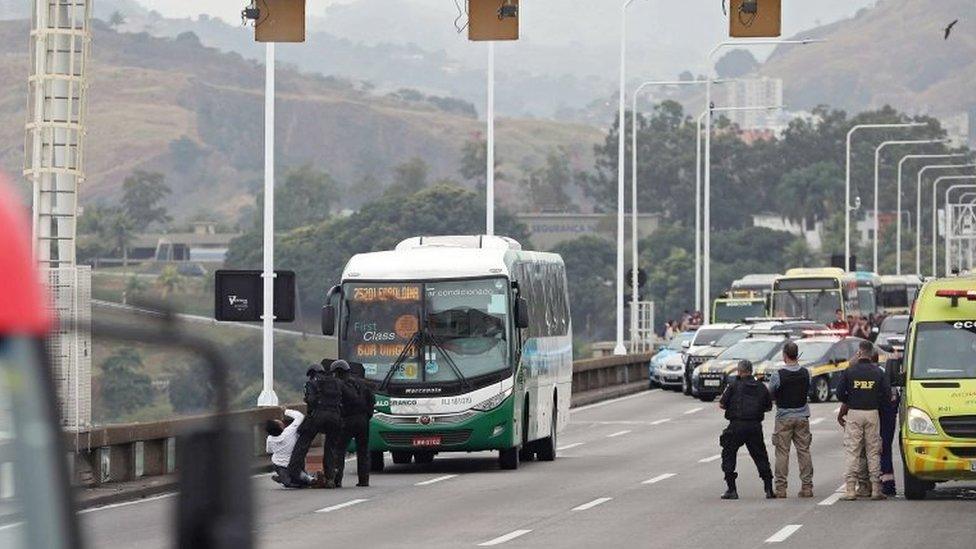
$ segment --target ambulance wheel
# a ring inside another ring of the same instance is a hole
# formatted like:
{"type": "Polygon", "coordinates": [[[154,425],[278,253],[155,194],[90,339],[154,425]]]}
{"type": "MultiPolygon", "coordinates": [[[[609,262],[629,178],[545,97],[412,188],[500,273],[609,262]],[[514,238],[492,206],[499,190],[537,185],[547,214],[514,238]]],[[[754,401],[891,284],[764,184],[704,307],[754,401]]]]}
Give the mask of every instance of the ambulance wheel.
{"type": "Polygon", "coordinates": [[[706,396],[699,396],[699,399],[703,402],[712,402],[716,400],[717,396],[718,395],[710,395],[706,396]]]}
{"type": "Polygon", "coordinates": [[[431,451],[426,451],[422,452],[418,452],[414,453],[414,459],[415,463],[420,464],[429,464],[434,461],[435,453],[431,451]]]}
{"type": "Polygon", "coordinates": [[[502,470],[514,470],[518,469],[520,460],[519,459],[520,450],[517,446],[499,451],[499,465],[502,470]]]}
{"type": "Polygon", "coordinates": [[[412,452],[400,451],[391,451],[392,459],[394,464],[410,464],[413,456],[412,452]]]}
{"type": "Polygon", "coordinates": [[[385,464],[384,459],[384,452],[380,451],[370,451],[370,468],[372,472],[383,472],[385,464]]]}
{"type": "Polygon", "coordinates": [[[828,378],[825,376],[821,376],[813,379],[813,386],[811,392],[811,401],[815,403],[829,402],[831,394],[829,382],[828,378]]]}
{"type": "Polygon", "coordinates": [[[909,500],[921,500],[925,499],[928,490],[934,489],[936,483],[919,479],[910,473],[907,466],[903,462],[905,487],[905,497],[909,500]]]}

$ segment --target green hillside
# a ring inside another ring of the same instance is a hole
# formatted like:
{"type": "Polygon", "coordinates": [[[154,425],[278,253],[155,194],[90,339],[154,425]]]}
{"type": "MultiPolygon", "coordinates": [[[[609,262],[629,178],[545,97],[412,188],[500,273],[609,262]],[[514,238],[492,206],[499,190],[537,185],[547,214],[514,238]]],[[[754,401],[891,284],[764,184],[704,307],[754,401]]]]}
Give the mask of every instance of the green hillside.
{"type": "MultiPolygon", "coordinates": [[[[120,34],[96,22],[90,90],[87,161],[88,181],[82,198],[85,203],[115,200],[123,178],[136,168],[161,171],[174,191],[168,206],[177,219],[204,213],[233,220],[240,208],[253,202],[252,190],[260,183],[263,158],[263,66],[233,54],[202,46],[195,35],[187,34],[173,39],[153,38],[146,34],[120,34]]],[[[417,156],[431,165],[431,178],[458,177],[462,145],[484,134],[484,122],[429,101],[376,96],[364,85],[315,74],[304,74],[279,63],[278,76],[277,148],[279,169],[307,163],[328,171],[353,193],[356,182],[369,175],[384,181],[392,167],[417,156]]],[[[592,165],[592,146],[603,138],[599,129],[540,120],[502,118],[497,125],[497,145],[503,173],[515,182],[524,169],[544,165],[546,154],[562,145],[584,166],[592,165]]],[[[14,175],[22,170],[26,93],[28,24],[23,21],[0,21],[0,168],[14,175]]],[[[498,188],[499,199],[512,205],[521,198],[521,190],[502,180],[498,188]]]]}

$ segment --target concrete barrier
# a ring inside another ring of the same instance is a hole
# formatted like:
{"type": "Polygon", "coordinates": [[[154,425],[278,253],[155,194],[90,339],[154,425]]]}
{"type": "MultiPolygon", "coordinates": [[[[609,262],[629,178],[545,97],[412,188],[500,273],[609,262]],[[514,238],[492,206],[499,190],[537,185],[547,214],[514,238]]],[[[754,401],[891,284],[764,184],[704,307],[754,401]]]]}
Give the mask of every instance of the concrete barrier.
{"type": "MultiPolygon", "coordinates": [[[[64,433],[66,443],[73,451],[71,462],[74,468],[73,475],[77,484],[86,487],[133,481],[154,476],[168,475],[175,472],[178,449],[176,438],[178,434],[208,421],[212,416],[194,416],[156,422],[109,425],[79,432],[64,433]]],[[[628,355],[582,360],[574,362],[572,406],[580,406],[648,389],[648,364],[651,355],[628,355]]],[[[252,437],[253,458],[265,455],[265,439],[264,424],[268,419],[281,418],[281,408],[251,408],[230,413],[231,419],[248,429],[252,437]]],[[[304,405],[288,405],[289,408],[304,410],[304,405]]]]}

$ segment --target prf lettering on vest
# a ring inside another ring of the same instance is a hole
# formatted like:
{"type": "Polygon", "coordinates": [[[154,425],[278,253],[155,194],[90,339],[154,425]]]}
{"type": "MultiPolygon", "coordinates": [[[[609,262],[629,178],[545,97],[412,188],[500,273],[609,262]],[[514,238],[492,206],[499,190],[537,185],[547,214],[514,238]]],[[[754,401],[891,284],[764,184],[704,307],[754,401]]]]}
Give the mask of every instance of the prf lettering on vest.
{"type": "Polygon", "coordinates": [[[865,381],[855,380],[853,383],[854,389],[860,389],[869,390],[874,389],[875,381],[865,381]]]}

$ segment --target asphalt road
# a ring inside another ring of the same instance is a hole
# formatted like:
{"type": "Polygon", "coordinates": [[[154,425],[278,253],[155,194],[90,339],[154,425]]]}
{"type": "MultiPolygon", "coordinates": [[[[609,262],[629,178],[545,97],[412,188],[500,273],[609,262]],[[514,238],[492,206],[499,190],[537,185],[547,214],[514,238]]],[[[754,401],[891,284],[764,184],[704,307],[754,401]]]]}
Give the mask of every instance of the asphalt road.
{"type": "MultiPolygon", "coordinates": [[[[571,425],[559,436],[560,454],[554,463],[524,463],[518,471],[499,471],[494,454],[441,455],[431,465],[387,465],[387,471],[371,478],[372,487],[331,490],[284,490],[264,476],[253,479],[257,505],[256,534],[260,547],[287,548],[356,547],[612,547],[631,546],[687,548],[718,547],[722,549],[774,545],[804,548],[971,547],[976,543],[976,486],[943,485],[935,498],[925,501],[839,502],[837,492],[843,481],[842,435],[834,420],[836,403],[813,405],[815,499],[796,499],[799,484],[794,460],[788,500],[765,500],[754,466],[744,450],[740,453],[739,501],[722,501],[718,497],[724,489],[719,459],[718,436],[724,422],[716,405],[700,403],[675,393],[653,391],[573,411],[571,425]]],[[[85,511],[81,521],[90,547],[151,549],[171,546],[173,496],[85,511]]]]}

